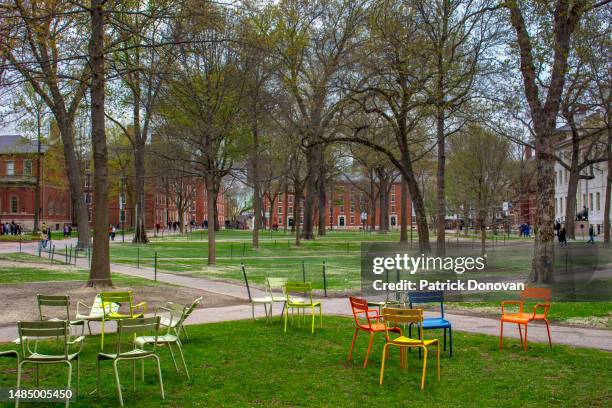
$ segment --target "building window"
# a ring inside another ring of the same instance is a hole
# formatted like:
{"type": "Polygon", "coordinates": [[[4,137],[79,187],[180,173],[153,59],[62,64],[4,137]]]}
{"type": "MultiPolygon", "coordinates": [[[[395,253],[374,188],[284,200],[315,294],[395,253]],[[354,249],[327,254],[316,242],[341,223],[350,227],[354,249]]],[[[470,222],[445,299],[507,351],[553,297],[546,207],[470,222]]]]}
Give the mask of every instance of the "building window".
{"type": "Polygon", "coordinates": [[[340,206],[339,210],[340,214],[344,214],[344,206],[340,206]]]}
{"type": "Polygon", "coordinates": [[[394,206],[391,206],[391,213],[394,214],[396,213],[396,206],[392,205],[394,206]]]}
{"type": "Polygon", "coordinates": [[[333,216],[331,216],[330,215],[329,220],[330,225],[333,225],[333,216]]]}
{"type": "Polygon", "coordinates": [[[282,214],[282,206],[279,206],[278,209],[278,214],[282,214]]]}
{"type": "Polygon", "coordinates": [[[24,160],[23,174],[26,175],[32,175],[32,160],[24,160]]]}
{"type": "Polygon", "coordinates": [[[595,206],[596,204],[596,210],[599,211],[600,211],[601,207],[600,203],[601,199],[601,195],[600,192],[597,192],[596,195],[596,201],[595,206]]]}
{"type": "Polygon", "coordinates": [[[90,193],[86,193],[85,196],[85,200],[86,204],[91,204],[91,195],[90,193]]]}
{"type": "Polygon", "coordinates": [[[351,225],[354,225],[355,223],[355,218],[356,217],[352,216],[351,215],[350,220],[351,225]]]}
{"type": "Polygon", "coordinates": [[[288,214],[293,214],[293,208],[294,207],[290,206],[288,208],[288,214]]]}
{"type": "Polygon", "coordinates": [[[392,194],[391,197],[391,202],[395,202],[396,201],[396,197],[395,194],[392,194]]]}
{"type": "Polygon", "coordinates": [[[586,208],[588,204],[587,202],[587,198],[586,194],[583,194],[582,198],[582,202],[583,206],[584,207],[586,208]]]}
{"type": "Polygon", "coordinates": [[[282,195],[279,195],[278,198],[278,204],[282,204],[282,195]]]}
{"type": "Polygon", "coordinates": [[[355,207],[356,206],[352,205],[350,207],[350,212],[353,213],[355,212],[355,207]]]}
{"type": "Polygon", "coordinates": [[[17,197],[15,196],[11,196],[10,203],[10,209],[12,214],[18,213],[19,209],[19,202],[17,197]]]}
{"type": "Polygon", "coordinates": [[[7,176],[11,176],[15,175],[15,162],[13,161],[7,161],[5,162],[6,170],[6,174],[7,176]]]}
{"type": "Polygon", "coordinates": [[[291,204],[293,203],[293,196],[289,196],[288,199],[288,203],[291,204]]]}
{"type": "Polygon", "coordinates": [[[589,193],[589,206],[588,204],[589,211],[593,211],[593,193],[589,193]]]}

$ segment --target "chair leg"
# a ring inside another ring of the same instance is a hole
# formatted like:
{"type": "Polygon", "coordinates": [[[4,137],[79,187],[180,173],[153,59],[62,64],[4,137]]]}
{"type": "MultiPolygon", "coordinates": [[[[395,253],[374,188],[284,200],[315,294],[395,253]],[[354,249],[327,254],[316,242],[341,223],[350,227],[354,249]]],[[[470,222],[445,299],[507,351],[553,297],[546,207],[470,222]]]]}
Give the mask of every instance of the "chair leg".
{"type": "Polygon", "coordinates": [[[444,351],[446,351],[446,328],[443,328],[443,337],[444,347],[444,351]]]}
{"type": "Polygon", "coordinates": [[[522,333],[521,325],[519,324],[518,323],[519,332],[521,343],[523,346],[524,348],[524,343],[522,333]]]}
{"type": "Polygon", "coordinates": [[[179,370],[178,366],[176,362],[175,356],[170,343],[167,343],[168,348],[170,352],[171,357],[176,371],[179,372],[179,370]]]}
{"type": "MultiPolygon", "coordinates": [[[[72,364],[69,362],[71,361],[66,361],[66,362],[68,366],[68,373],[67,390],[71,389],[71,384],[72,368],[72,364]]],[[[66,400],[66,405],[65,403],[66,408],[70,407],[69,406],[70,400],[68,397],[66,400]]]]}
{"type": "Polygon", "coordinates": [[[103,350],[104,342],[104,338],[105,324],[104,320],[102,320],[101,327],[101,339],[100,350],[103,350]]]}
{"type": "Polygon", "coordinates": [[[366,353],[365,360],[364,358],[363,368],[366,368],[373,340],[374,336],[374,332],[370,332],[370,336],[368,346],[366,353]]]}
{"type": "Polygon", "coordinates": [[[91,321],[87,320],[87,325],[90,337],[92,334],[90,326],[90,322],[91,321]]]}
{"type": "MultiPolygon", "coordinates": [[[[315,319],[315,308],[314,305],[311,309],[311,321],[312,319],[311,327],[312,325],[311,333],[315,334],[314,333],[315,319]]],[[[305,308],[304,310],[304,317],[305,315],[305,308]]]]}
{"type": "Polygon", "coordinates": [[[156,361],[158,374],[160,385],[161,398],[164,399],[165,399],[163,383],[162,375],[161,370],[160,361],[158,356],[156,355],[152,355],[156,361]]]}
{"type": "Polygon", "coordinates": [[[448,328],[449,332],[449,341],[450,357],[452,357],[453,353],[453,348],[452,343],[453,345],[452,338],[452,327],[450,327],[448,328]]]}
{"type": "MultiPolygon", "coordinates": [[[[425,347],[423,347],[423,367],[422,371],[421,388],[419,389],[423,390],[424,388],[426,372],[427,360],[427,353],[428,355],[427,348],[425,347]]],[[[421,348],[420,346],[419,349],[421,348]]]]}
{"type": "Polygon", "coordinates": [[[381,364],[380,378],[379,383],[381,385],[383,384],[384,372],[384,368],[385,362],[388,352],[388,344],[389,346],[388,342],[383,348],[383,352],[381,364]]]}
{"type": "Polygon", "coordinates": [[[177,346],[182,363],[183,363],[183,367],[185,371],[187,378],[190,379],[190,377],[186,363],[182,350],[182,348],[180,344],[180,342],[176,342],[177,346]]]}
{"type": "Polygon", "coordinates": [[[184,334],[187,341],[188,342],[190,341],[187,330],[186,329],[185,325],[181,323],[181,328],[184,334]]]}
{"type": "Polygon", "coordinates": [[[252,320],[255,320],[254,309],[254,305],[255,304],[251,303],[252,309],[252,320]]]}
{"type": "Polygon", "coordinates": [[[353,338],[349,351],[348,359],[346,360],[350,361],[352,357],[352,351],[353,353],[354,346],[359,329],[360,328],[356,327],[355,330],[353,337],[353,338]]]}
{"type": "Polygon", "coordinates": [[[288,307],[284,309],[284,332],[286,333],[288,317],[288,307]]]}
{"type": "Polygon", "coordinates": [[[528,347],[527,336],[527,330],[528,326],[529,325],[525,324],[525,336],[524,345],[524,349],[526,352],[528,347]]]}
{"type": "Polygon", "coordinates": [[[552,349],[552,345],[550,332],[549,325],[547,319],[544,319],[544,321],[546,325],[547,331],[549,342],[549,349],[552,349]]]}
{"type": "Polygon", "coordinates": [[[117,392],[118,398],[119,398],[120,406],[123,407],[123,402],[122,395],[121,386],[119,378],[118,368],[117,365],[119,361],[117,358],[113,363],[114,374],[117,392]]]}
{"type": "Polygon", "coordinates": [[[501,320],[500,329],[500,336],[499,347],[500,351],[502,350],[503,336],[503,328],[504,324],[503,320],[501,320]]]}

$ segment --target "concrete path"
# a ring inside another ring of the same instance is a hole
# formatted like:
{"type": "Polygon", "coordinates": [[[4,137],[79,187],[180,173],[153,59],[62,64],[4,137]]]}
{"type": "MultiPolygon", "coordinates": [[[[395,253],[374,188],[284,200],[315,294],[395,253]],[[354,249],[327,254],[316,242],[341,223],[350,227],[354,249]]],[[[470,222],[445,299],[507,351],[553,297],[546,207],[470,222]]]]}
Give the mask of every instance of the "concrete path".
{"type": "MultiPolygon", "coordinates": [[[[606,330],[550,325],[553,346],[558,344],[612,351],[612,330],[606,330]]],[[[247,300],[248,296],[245,285],[166,273],[157,271],[157,281],[194,288],[247,300]]],[[[250,304],[216,308],[197,309],[190,317],[187,324],[197,324],[247,319],[251,317],[252,309],[250,304]]],[[[444,313],[452,323],[454,330],[458,331],[499,336],[499,319],[444,313]]],[[[323,304],[324,314],[343,316],[351,316],[350,306],[347,298],[325,298],[319,299],[323,304]]],[[[149,268],[137,268],[120,264],[111,264],[112,272],[152,280],[155,272],[149,268]]],[[[548,342],[545,326],[538,323],[529,326],[529,342],[548,342]]],[[[10,341],[16,338],[16,327],[0,327],[0,342],[10,341]]],[[[518,330],[514,325],[505,324],[505,332],[506,344],[510,344],[514,340],[519,338],[518,330]]],[[[0,243],[0,252],[14,252],[16,248],[14,244],[0,243]]],[[[37,244],[24,244],[21,250],[36,255],[37,244]]],[[[256,317],[265,318],[263,306],[259,305],[255,307],[256,317]]],[[[265,294],[261,289],[251,288],[251,297],[259,297],[265,294]]],[[[87,259],[78,259],[78,266],[87,267],[87,259]]],[[[275,318],[279,319],[281,307],[277,307],[274,313],[275,318]]],[[[97,323],[92,323],[92,329],[97,332],[97,323]]]]}

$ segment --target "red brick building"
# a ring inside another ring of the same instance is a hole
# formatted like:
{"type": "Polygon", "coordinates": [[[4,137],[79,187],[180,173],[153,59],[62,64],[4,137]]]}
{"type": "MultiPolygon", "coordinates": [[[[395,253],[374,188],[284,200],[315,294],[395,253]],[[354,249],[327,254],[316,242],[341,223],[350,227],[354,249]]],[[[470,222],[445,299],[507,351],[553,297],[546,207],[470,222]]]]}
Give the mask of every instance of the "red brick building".
{"type": "MultiPolygon", "coordinates": [[[[380,227],[381,208],[379,199],[374,214],[369,201],[365,194],[348,181],[334,181],[332,190],[327,192],[327,197],[325,210],[327,215],[326,220],[326,228],[356,230],[364,227],[361,218],[362,212],[368,216],[365,224],[366,228],[370,228],[372,217],[374,216],[376,228],[380,227]]],[[[294,195],[290,194],[286,197],[281,193],[274,203],[275,208],[271,210],[269,200],[264,200],[265,222],[266,226],[277,224],[281,228],[292,225],[293,219],[293,207],[295,203],[294,195]],[[284,200],[288,200],[286,207],[284,200]]],[[[401,220],[401,203],[403,199],[401,192],[401,184],[397,182],[392,184],[388,197],[388,224],[390,229],[400,228],[401,220]]],[[[408,226],[412,221],[412,203],[409,195],[406,195],[407,204],[408,226]]],[[[314,210],[315,225],[318,225],[318,211],[314,210]]],[[[303,216],[303,199],[301,199],[301,212],[303,216]]],[[[304,223],[302,218],[299,223],[304,223]]]]}
{"type": "MultiPolygon", "coordinates": [[[[20,135],[0,135],[0,222],[7,222],[14,221],[19,224],[26,230],[32,230],[36,208],[35,198],[37,167],[38,144],[20,135]]],[[[63,159],[60,145],[55,146],[41,145],[41,172],[39,214],[40,223],[44,222],[54,229],[59,228],[65,223],[70,223],[72,210],[66,175],[63,171],[63,165],[58,165],[63,159]]]]}

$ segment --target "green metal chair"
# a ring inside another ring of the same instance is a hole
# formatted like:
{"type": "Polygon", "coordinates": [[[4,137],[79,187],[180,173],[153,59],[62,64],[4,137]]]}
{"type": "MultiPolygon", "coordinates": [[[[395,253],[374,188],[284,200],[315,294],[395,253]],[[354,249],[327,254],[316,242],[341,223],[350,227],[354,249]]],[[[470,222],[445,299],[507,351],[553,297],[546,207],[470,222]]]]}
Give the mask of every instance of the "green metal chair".
{"type": "MultiPolygon", "coordinates": [[[[72,340],[70,334],[69,321],[41,321],[23,322],[19,321],[18,326],[19,340],[21,348],[21,360],[18,365],[17,384],[19,390],[21,383],[21,377],[24,364],[36,364],[36,378],[37,388],[39,385],[39,371],[38,369],[40,364],[66,364],[68,367],[68,374],[67,389],[71,389],[72,365],[72,361],[76,361],[77,369],[77,381],[76,394],[78,397],[80,381],[80,362],[79,355],[83,347],[84,336],[80,336],[72,340]],[[34,340],[37,345],[39,340],[47,339],[52,337],[63,338],[63,342],[56,343],[55,353],[52,354],[39,352],[30,348],[30,342],[34,340]],[[78,346],[78,350],[72,350],[73,346],[78,346]]],[[[70,400],[66,399],[66,407],[68,407],[70,400]]],[[[19,399],[16,399],[16,408],[19,404],[19,399]]]]}
{"type": "Polygon", "coordinates": [[[119,376],[118,367],[119,362],[125,360],[132,362],[133,389],[135,392],[136,376],[135,368],[137,359],[142,361],[141,372],[142,380],[144,381],[144,360],[150,358],[156,361],[161,393],[161,399],[165,398],[159,357],[156,355],[156,346],[158,343],[158,334],[160,323],[160,316],[145,318],[133,318],[117,320],[117,347],[115,353],[99,353],[97,357],[97,388],[98,396],[100,393],[100,361],[113,361],[114,375],[120,406],[124,406],[119,376]],[[133,340],[135,335],[137,339],[139,334],[143,334],[152,337],[152,350],[147,350],[136,345],[133,340]],[[124,346],[122,349],[122,341],[127,339],[131,342],[128,351],[124,346]]]}
{"type": "Polygon", "coordinates": [[[284,315],[285,319],[284,326],[284,331],[286,333],[289,309],[298,310],[298,319],[300,310],[311,309],[312,321],[312,325],[311,332],[314,333],[315,319],[315,308],[319,308],[320,325],[322,329],[322,311],[321,302],[314,302],[312,298],[312,286],[310,282],[287,282],[285,286],[286,302],[286,306],[284,315]],[[300,293],[304,298],[295,295],[300,293]]]}
{"type": "Polygon", "coordinates": [[[18,372],[20,360],[19,353],[15,350],[8,350],[6,351],[0,351],[0,358],[4,357],[5,358],[14,358],[16,361],[16,367],[18,372]]]}
{"type": "Polygon", "coordinates": [[[247,277],[246,270],[244,264],[242,264],[241,267],[243,274],[247,291],[249,302],[252,307],[252,319],[255,320],[255,315],[254,311],[257,304],[262,304],[264,307],[267,321],[270,322],[271,316],[271,308],[273,303],[272,298],[268,295],[261,297],[253,297],[251,294],[249,282],[247,277]],[[270,311],[268,310],[268,306],[270,306],[270,311]]]}
{"type": "Polygon", "coordinates": [[[67,295],[51,295],[37,294],[37,300],[39,312],[39,319],[52,321],[65,320],[70,322],[69,326],[81,326],[81,331],[80,336],[84,335],[85,321],[80,319],[74,320],[70,320],[70,297],[67,295]],[[61,317],[53,316],[48,316],[43,313],[43,309],[47,310],[50,309],[60,309],[60,312],[55,314],[61,314],[61,317]]]}
{"type": "MultiPolygon", "coordinates": [[[[272,314],[272,307],[274,303],[283,303],[283,308],[281,311],[281,320],[286,306],[287,297],[286,299],[285,287],[288,279],[283,277],[266,277],[266,289],[270,296],[272,300],[272,304],[270,306],[270,317],[272,314]]],[[[303,298],[297,297],[293,297],[293,301],[303,302],[303,298]]]]}
{"type": "Polygon", "coordinates": [[[101,337],[100,349],[103,350],[104,344],[105,322],[109,320],[115,320],[139,318],[144,317],[146,310],[146,302],[141,302],[137,304],[133,304],[133,298],[132,291],[128,291],[124,292],[104,292],[100,293],[101,302],[103,315],[102,314],[101,337]],[[124,311],[120,310],[123,305],[124,311]],[[113,307],[117,307],[114,312],[113,307]]]}
{"type": "Polygon", "coordinates": [[[169,302],[165,305],[159,307],[156,311],[155,315],[160,317],[160,321],[166,321],[167,332],[163,335],[153,336],[139,336],[133,341],[137,347],[142,348],[146,345],[155,344],[159,346],[167,345],[171,355],[176,372],[180,372],[171,345],[175,345],[178,349],[185,373],[189,379],[190,377],[182,349],[182,346],[176,326],[173,322],[177,322],[184,321],[186,312],[190,309],[179,304],[169,302]],[[175,334],[170,333],[173,329],[175,334]]]}
{"type": "Polygon", "coordinates": [[[201,296],[194,300],[190,306],[188,307],[170,302],[165,303],[165,308],[169,308],[178,314],[180,309],[180,315],[174,315],[173,317],[167,313],[161,314],[160,326],[171,328],[176,336],[180,338],[181,331],[183,333],[187,341],[190,341],[184,323],[186,320],[200,303],[204,298],[201,296]]]}
{"type": "MultiPolygon", "coordinates": [[[[90,336],[91,334],[90,322],[94,321],[99,322],[103,321],[104,314],[102,306],[101,294],[97,294],[94,299],[94,301],[91,306],[85,303],[81,300],[77,301],[76,320],[86,321],[88,329],[90,336]],[[84,307],[87,310],[83,310],[84,307]]],[[[119,304],[112,303],[114,304],[107,305],[109,313],[116,313],[119,309],[119,304]]]]}

